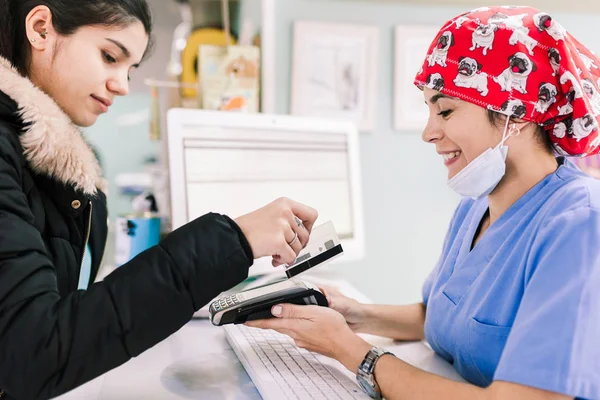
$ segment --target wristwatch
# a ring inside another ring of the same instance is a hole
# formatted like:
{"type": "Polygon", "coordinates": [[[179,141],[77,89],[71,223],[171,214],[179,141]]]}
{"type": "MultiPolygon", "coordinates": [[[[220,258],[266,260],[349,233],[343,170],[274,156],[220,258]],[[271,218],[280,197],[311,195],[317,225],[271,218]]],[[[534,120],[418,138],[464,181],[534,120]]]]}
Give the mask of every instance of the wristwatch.
{"type": "Polygon", "coordinates": [[[357,380],[362,389],[373,399],[382,399],[381,392],[374,377],[374,370],[377,362],[380,357],[386,354],[394,354],[384,349],[379,347],[373,347],[367,354],[359,367],[357,374],[357,380]]]}

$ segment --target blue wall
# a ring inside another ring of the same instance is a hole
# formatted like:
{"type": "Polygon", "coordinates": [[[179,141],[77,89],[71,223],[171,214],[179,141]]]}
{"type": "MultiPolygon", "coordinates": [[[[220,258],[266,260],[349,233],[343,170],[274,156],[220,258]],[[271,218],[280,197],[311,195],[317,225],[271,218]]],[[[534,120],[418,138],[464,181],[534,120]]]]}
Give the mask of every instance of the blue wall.
{"type": "Polygon", "coordinates": [[[90,141],[98,150],[100,154],[104,175],[109,181],[108,203],[110,220],[114,221],[117,216],[131,212],[130,198],[119,195],[115,181],[116,176],[121,173],[142,172],[144,161],[150,157],[156,157],[159,149],[158,142],[150,141],[148,123],[143,121],[137,124],[129,126],[122,126],[121,123],[124,118],[129,118],[133,114],[146,113],[150,105],[149,96],[143,92],[138,92],[116,99],[109,113],[100,117],[95,125],[85,130],[86,135],[90,141]]]}
{"type": "MultiPolygon", "coordinates": [[[[361,134],[361,149],[366,230],[366,257],[363,261],[344,264],[336,267],[361,290],[378,302],[401,303],[419,301],[421,284],[438,259],[446,229],[459,198],[445,186],[446,170],[433,146],[423,143],[418,132],[398,132],[393,130],[394,29],[396,25],[413,25],[420,24],[440,26],[448,19],[468,9],[456,7],[425,6],[371,1],[349,1],[283,0],[277,2],[277,112],[285,113],[289,112],[292,48],[292,27],[295,20],[310,20],[370,24],[380,27],[380,42],[379,73],[377,128],[374,132],[361,134]]],[[[591,49],[600,53],[600,36],[596,33],[599,15],[563,14],[553,13],[554,17],[591,49]]]]}
{"type": "MultiPolygon", "coordinates": [[[[445,186],[446,169],[433,147],[422,142],[419,132],[397,132],[392,130],[393,116],[394,26],[401,24],[427,24],[440,25],[449,18],[466,10],[458,7],[439,7],[368,1],[318,0],[278,0],[276,12],[277,30],[277,99],[277,113],[289,112],[293,20],[312,20],[370,24],[380,27],[380,58],[374,61],[379,64],[379,81],[377,93],[377,128],[374,132],[361,134],[362,173],[366,235],[366,258],[361,261],[341,264],[335,268],[375,301],[391,303],[419,302],[422,281],[437,261],[446,229],[459,198],[445,186]]],[[[120,129],[115,121],[121,116],[148,108],[148,94],[140,90],[126,98],[117,100],[108,116],[102,117],[97,125],[87,130],[89,138],[101,151],[106,174],[111,183],[109,202],[112,217],[129,210],[129,201],[118,196],[114,182],[116,174],[122,172],[141,171],[144,159],[158,153],[158,144],[149,141],[147,124],[120,129]]],[[[595,30],[599,20],[598,15],[554,14],[555,18],[590,48],[600,53],[600,37],[595,30]]],[[[241,18],[247,17],[260,24],[260,0],[244,0],[241,18]]],[[[149,61],[162,69],[166,62],[162,52],[149,61]]],[[[173,27],[162,26],[162,35],[170,35],[173,27]]],[[[160,38],[168,44],[170,38],[160,38]]]]}

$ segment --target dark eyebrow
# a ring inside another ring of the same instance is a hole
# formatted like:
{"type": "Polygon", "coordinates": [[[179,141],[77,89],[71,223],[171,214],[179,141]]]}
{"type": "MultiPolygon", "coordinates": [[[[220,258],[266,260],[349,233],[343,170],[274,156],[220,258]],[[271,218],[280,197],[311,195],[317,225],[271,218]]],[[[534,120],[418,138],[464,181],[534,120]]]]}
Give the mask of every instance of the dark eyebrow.
{"type": "MultiPolygon", "coordinates": [[[[455,100],[455,98],[444,94],[442,93],[438,93],[430,98],[429,102],[431,103],[429,104],[436,104],[436,102],[440,99],[445,98],[453,100],[455,100]]],[[[427,102],[426,103],[427,105],[427,102]]]]}
{"type": "MultiPolygon", "coordinates": [[[[108,41],[116,45],[116,46],[120,48],[124,55],[127,59],[131,58],[131,54],[127,48],[120,42],[116,40],[109,38],[104,38],[108,41]]],[[[133,67],[138,68],[139,66],[139,64],[134,64],[133,67]]]]}

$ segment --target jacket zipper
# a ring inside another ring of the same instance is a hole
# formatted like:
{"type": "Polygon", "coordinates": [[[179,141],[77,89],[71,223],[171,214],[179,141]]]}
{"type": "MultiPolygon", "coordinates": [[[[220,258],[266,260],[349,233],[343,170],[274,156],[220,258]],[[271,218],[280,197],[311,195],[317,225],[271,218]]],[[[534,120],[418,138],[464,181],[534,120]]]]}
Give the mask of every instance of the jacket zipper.
{"type": "Polygon", "coordinates": [[[105,238],[104,249],[101,255],[100,256],[100,262],[98,270],[99,271],[102,266],[103,257],[106,251],[106,247],[110,233],[111,228],[110,217],[110,213],[108,209],[108,207],[106,207],[107,215],[107,233],[105,238]]]}
{"type": "Polygon", "coordinates": [[[105,240],[104,246],[104,250],[100,255],[100,261],[98,265],[98,269],[96,274],[96,276],[102,267],[102,263],[104,254],[106,250],[106,246],[108,241],[108,235],[107,233],[105,240]]]}
{"type": "Polygon", "coordinates": [[[81,269],[81,267],[89,239],[91,232],[92,213],[93,211],[92,204],[91,200],[89,201],[90,211],[88,217],[88,221],[86,234],[86,238],[84,243],[83,250],[80,261],[79,265],[81,269]]]}
{"type": "MultiPolygon", "coordinates": [[[[84,247],[87,247],[87,243],[88,243],[91,232],[92,212],[93,209],[91,199],[89,202],[90,208],[90,212],[88,222],[88,226],[85,244],[84,247]]],[[[108,232],[105,239],[104,248],[105,249],[100,255],[100,261],[98,265],[98,269],[96,272],[96,276],[94,279],[94,281],[100,271],[102,267],[102,263],[104,254],[106,250],[106,246],[108,242],[108,232]]],[[[110,228],[110,221],[107,215],[107,224],[109,230],[110,228]]],[[[95,283],[92,281],[90,276],[89,284],[95,283]]],[[[80,266],[83,261],[83,256],[82,256],[80,266]]],[[[0,395],[0,400],[3,398],[0,395]]]]}
{"type": "Polygon", "coordinates": [[[102,267],[102,263],[104,254],[106,250],[106,245],[107,245],[110,227],[110,221],[108,217],[107,218],[107,233],[105,237],[104,249],[102,253],[100,255],[100,261],[98,265],[98,268],[96,272],[96,277],[94,277],[94,282],[97,277],[102,267]]]}

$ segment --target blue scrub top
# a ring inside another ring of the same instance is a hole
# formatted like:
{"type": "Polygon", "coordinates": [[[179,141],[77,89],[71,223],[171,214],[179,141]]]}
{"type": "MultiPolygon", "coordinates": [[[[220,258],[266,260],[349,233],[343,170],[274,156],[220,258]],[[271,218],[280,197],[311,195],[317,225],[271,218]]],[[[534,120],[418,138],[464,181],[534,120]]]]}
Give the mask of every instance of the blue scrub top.
{"type": "Polygon", "coordinates": [[[524,195],[487,229],[471,251],[471,246],[476,230],[488,208],[487,197],[476,201],[465,199],[459,205],[452,220],[439,262],[424,284],[423,296],[426,307],[425,337],[436,352],[451,363],[464,378],[479,386],[485,387],[495,380],[507,381],[585,399],[600,399],[600,181],[588,177],[569,161],[559,158],[559,168],[524,195]]]}

